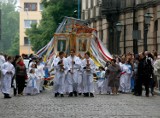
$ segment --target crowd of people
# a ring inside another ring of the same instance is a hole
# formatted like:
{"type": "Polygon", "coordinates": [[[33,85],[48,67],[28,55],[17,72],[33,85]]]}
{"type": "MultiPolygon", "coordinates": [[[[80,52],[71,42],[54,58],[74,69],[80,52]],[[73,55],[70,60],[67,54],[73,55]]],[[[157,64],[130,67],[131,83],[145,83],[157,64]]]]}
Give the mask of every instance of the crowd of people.
{"type": "Polygon", "coordinates": [[[49,62],[44,63],[42,58],[35,57],[31,57],[29,64],[25,66],[23,59],[27,57],[18,55],[14,57],[6,56],[0,54],[0,68],[1,72],[0,76],[1,86],[2,93],[4,94],[4,98],[11,98],[11,86],[14,90],[14,96],[19,95],[17,96],[30,95],[35,95],[40,93],[44,91],[52,72],[53,75],[54,73],[53,86],[54,97],[62,97],[66,96],[71,97],[75,96],[75,97],[83,95],[85,97],[94,97],[94,94],[105,94],[112,95],[132,93],[134,95],[139,96],[143,96],[143,85],[145,89],[145,96],[149,97],[150,93],[154,97],[154,88],[158,87],[158,82],[160,75],[160,61],[156,52],[155,51],[151,53],[147,51],[134,55],[130,53],[125,54],[120,56],[115,56],[111,61],[106,61],[106,65],[101,66],[97,67],[91,57],[90,53],[86,52],[83,57],[79,54],[77,55],[74,49],[70,50],[70,53],[67,57],[64,52],[59,52],[59,54],[49,62]]]}

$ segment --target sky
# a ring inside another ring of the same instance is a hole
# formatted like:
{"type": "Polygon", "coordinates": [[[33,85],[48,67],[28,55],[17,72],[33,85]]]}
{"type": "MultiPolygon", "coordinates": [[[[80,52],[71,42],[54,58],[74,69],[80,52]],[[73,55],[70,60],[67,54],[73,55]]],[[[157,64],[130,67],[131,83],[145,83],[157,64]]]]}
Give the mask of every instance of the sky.
{"type": "Polygon", "coordinates": [[[19,6],[20,4],[20,0],[17,0],[17,2],[16,6],[19,6]]]}

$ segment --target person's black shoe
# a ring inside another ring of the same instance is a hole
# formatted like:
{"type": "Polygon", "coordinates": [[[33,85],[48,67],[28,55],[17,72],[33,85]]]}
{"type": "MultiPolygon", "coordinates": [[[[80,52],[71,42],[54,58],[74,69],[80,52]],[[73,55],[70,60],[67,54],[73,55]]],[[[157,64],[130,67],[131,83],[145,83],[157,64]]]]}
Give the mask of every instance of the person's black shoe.
{"type": "Polygon", "coordinates": [[[17,94],[17,90],[14,88],[13,92],[14,90],[14,96],[18,95],[17,94]]]}
{"type": "Polygon", "coordinates": [[[12,97],[8,94],[4,94],[4,98],[10,98],[12,97]]]}
{"type": "Polygon", "coordinates": [[[79,96],[83,95],[81,94],[83,93],[78,93],[79,96]]]}
{"type": "Polygon", "coordinates": [[[84,97],[87,97],[85,92],[84,94],[83,92],[84,97]]]}
{"type": "Polygon", "coordinates": [[[13,98],[10,96],[4,96],[4,98],[13,98]]]}
{"type": "Polygon", "coordinates": [[[84,97],[89,97],[89,93],[84,93],[84,97]]]}
{"type": "Polygon", "coordinates": [[[71,92],[70,92],[68,97],[73,97],[73,93],[71,92]]]}
{"type": "Polygon", "coordinates": [[[62,94],[59,96],[64,97],[64,95],[62,94]]]}
{"type": "Polygon", "coordinates": [[[152,96],[154,96],[154,92],[151,92],[152,96]]]}
{"type": "Polygon", "coordinates": [[[77,92],[75,90],[73,93],[76,98],[77,96],[77,92]]]}
{"type": "Polygon", "coordinates": [[[133,95],[136,95],[136,93],[133,93],[133,95]]]}
{"type": "Polygon", "coordinates": [[[143,96],[141,94],[137,94],[134,96],[143,96]]]}
{"type": "Polygon", "coordinates": [[[94,97],[93,93],[90,93],[90,97],[94,97]]]}
{"type": "Polygon", "coordinates": [[[58,97],[59,93],[55,93],[55,97],[58,97]]]}
{"type": "Polygon", "coordinates": [[[117,92],[122,93],[122,91],[119,91],[117,92]]]}

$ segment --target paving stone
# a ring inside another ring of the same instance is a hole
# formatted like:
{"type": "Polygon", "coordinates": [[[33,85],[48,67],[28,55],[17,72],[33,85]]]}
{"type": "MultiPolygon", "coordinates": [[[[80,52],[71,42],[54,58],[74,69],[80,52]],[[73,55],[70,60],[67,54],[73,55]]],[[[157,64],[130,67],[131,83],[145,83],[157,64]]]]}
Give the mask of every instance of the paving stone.
{"type": "Polygon", "coordinates": [[[52,93],[52,90],[48,90],[38,95],[32,96],[13,97],[10,99],[3,99],[3,95],[1,93],[0,96],[0,118],[160,118],[160,96],[149,97],[149,98],[142,96],[144,97],[137,97],[130,94],[122,94],[113,96],[109,95],[97,95],[96,94],[94,98],[87,98],[82,96],[78,97],[74,97],[70,98],[65,95],[64,99],[59,97],[57,98],[56,99],[52,93]]]}

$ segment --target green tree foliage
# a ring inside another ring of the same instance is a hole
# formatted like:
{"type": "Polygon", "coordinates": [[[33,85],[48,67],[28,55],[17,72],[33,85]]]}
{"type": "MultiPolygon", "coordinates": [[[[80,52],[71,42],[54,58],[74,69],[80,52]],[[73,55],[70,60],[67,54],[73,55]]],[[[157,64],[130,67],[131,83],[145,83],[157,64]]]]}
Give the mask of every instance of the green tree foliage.
{"type": "MultiPolygon", "coordinates": [[[[0,47],[0,51],[6,53],[8,53],[8,49],[9,51],[11,47],[13,47],[12,45],[15,39],[14,39],[16,35],[19,31],[19,13],[16,11],[15,10],[16,0],[2,0],[2,2],[0,2],[1,16],[1,34],[0,47]]],[[[18,50],[19,45],[18,47],[16,47],[18,50]]],[[[19,40],[15,40],[18,41],[19,43],[19,40]]]]}
{"type": "Polygon", "coordinates": [[[77,0],[42,0],[42,4],[44,5],[44,9],[42,13],[42,19],[39,25],[33,24],[31,29],[27,29],[26,33],[29,38],[30,38],[31,42],[32,48],[35,52],[37,51],[49,42],[53,36],[53,35],[56,30],[58,26],[62,21],[65,16],[73,17],[75,16],[74,12],[76,8],[77,10],[77,0]]]}
{"type": "Polygon", "coordinates": [[[19,54],[19,33],[17,33],[14,38],[14,40],[12,40],[12,44],[9,50],[8,49],[8,54],[11,55],[13,55],[14,56],[19,54]]]}

